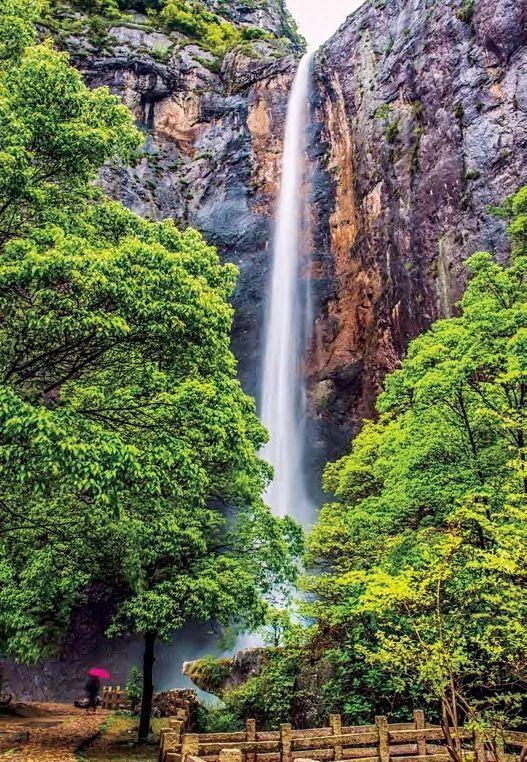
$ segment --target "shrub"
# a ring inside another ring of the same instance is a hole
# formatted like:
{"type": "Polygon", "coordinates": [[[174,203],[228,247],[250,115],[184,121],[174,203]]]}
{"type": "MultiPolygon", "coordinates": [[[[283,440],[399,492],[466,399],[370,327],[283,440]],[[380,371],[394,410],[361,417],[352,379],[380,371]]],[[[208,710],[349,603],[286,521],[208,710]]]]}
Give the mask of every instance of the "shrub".
{"type": "Polygon", "coordinates": [[[475,9],[475,4],[474,0],[466,0],[462,6],[456,14],[457,18],[462,21],[466,23],[470,23],[473,17],[475,9]]]}
{"type": "Polygon", "coordinates": [[[277,729],[281,723],[290,721],[292,707],[295,696],[295,687],[301,664],[301,657],[299,651],[294,648],[280,649],[270,650],[270,660],[259,675],[253,677],[238,688],[228,693],[224,698],[228,712],[242,721],[248,718],[254,718],[261,729],[277,729]]]}
{"type": "Polygon", "coordinates": [[[268,39],[274,37],[270,33],[263,29],[259,27],[249,27],[243,30],[243,39],[247,41],[251,41],[264,39],[268,39]]]}
{"type": "Polygon", "coordinates": [[[143,684],[143,676],[141,670],[137,667],[132,667],[129,671],[126,686],[126,691],[131,704],[131,709],[134,713],[142,700],[143,684]]]}
{"type": "Polygon", "coordinates": [[[223,55],[242,41],[242,32],[232,24],[206,9],[199,3],[186,0],[168,0],[158,15],[159,20],[167,29],[178,31],[196,40],[202,47],[211,51],[216,55],[223,55]]]}

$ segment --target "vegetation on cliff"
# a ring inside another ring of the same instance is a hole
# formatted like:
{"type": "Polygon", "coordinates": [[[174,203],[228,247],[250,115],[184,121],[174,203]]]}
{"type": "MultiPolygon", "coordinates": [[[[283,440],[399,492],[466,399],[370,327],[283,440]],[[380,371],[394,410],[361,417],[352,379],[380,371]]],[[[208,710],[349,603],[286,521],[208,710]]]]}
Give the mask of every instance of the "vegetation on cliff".
{"type": "Polygon", "coordinates": [[[134,0],[67,0],[50,0],[43,21],[61,36],[69,27],[70,31],[83,32],[83,21],[78,16],[79,12],[86,15],[88,26],[86,33],[91,43],[96,47],[104,47],[110,43],[110,30],[112,26],[121,23],[139,24],[130,13],[136,11],[146,14],[143,22],[168,33],[175,32],[221,59],[230,50],[257,40],[282,41],[293,45],[299,50],[304,48],[305,42],[299,34],[294,21],[284,5],[279,8],[281,25],[273,31],[241,21],[233,11],[220,3],[215,11],[211,9],[210,4],[196,0],[155,0],[138,2],[134,0]],[[77,14],[67,20],[71,9],[77,14]]]}
{"type": "Polygon", "coordinates": [[[0,469],[3,487],[0,505],[0,652],[22,661],[34,661],[57,650],[75,608],[95,581],[114,590],[117,604],[110,633],[133,632],[145,638],[141,738],[148,734],[155,641],[168,638],[190,619],[253,627],[265,620],[262,595],[278,584],[290,585],[296,573],[293,555],[298,549],[299,533],[290,521],[273,518],[261,497],[270,477],[269,469],[256,455],[267,437],[236,377],[236,364],[229,347],[232,312],[229,302],[236,276],[235,267],[221,265],[217,253],[191,228],[181,233],[171,221],[150,224],[108,200],[92,185],[103,162],[116,155],[125,160],[141,141],[128,111],[105,89],[89,91],[64,54],[56,53],[50,44],[34,45],[34,25],[40,9],[37,1],[9,0],[0,8],[0,245],[3,253],[0,262],[0,469]]]}

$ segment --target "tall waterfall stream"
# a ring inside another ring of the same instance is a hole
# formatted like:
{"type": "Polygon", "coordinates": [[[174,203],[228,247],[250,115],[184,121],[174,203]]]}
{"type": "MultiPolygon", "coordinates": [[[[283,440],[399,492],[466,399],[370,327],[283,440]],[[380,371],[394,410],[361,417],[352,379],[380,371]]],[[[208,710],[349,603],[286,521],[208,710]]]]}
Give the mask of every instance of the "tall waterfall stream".
{"type": "Polygon", "coordinates": [[[267,492],[266,499],[276,516],[290,515],[304,525],[310,516],[302,464],[303,444],[304,397],[302,380],[299,367],[304,341],[307,299],[303,296],[299,277],[302,237],[303,207],[303,188],[305,173],[310,80],[312,54],[306,54],[301,60],[293,83],[288,102],[283,151],[281,185],[277,208],[270,287],[265,326],[265,346],[261,396],[261,420],[270,433],[270,439],[261,456],[274,467],[274,479],[267,492]]]}
{"type": "MultiPolygon", "coordinates": [[[[270,440],[261,454],[263,459],[272,464],[275,474],[265,499],[277,516],[290,515],[302,524],[308,524],[314,513],[307,494],[302,464],[304,429],[304,387],[300,369],[301,356],[305,345],[306,324],[310,321],[309,296],[300,277],[306,158],[311,64],[314,56],[311,52],[301,59],[289,96],[284,138],[280,194],[277,202],[269,296],[266,309],[264,364],[261,392],[261,420],[270,433],[270,440]]],[[[208,634],[190,625],[178,638],[178,650],[185,660],[197,659],[208,653],[222,654],[208,634]]],[[[195,688],[186,676],[174,675],[168,664],[172,659],[172,648],[160,649],[158,664],[159,672],[170,677],[161,687],[168,688],[175,685],[195,688]]],[[[261,639],[257,634],[238,637],[235,650],[261,644],[261,639]]]]}

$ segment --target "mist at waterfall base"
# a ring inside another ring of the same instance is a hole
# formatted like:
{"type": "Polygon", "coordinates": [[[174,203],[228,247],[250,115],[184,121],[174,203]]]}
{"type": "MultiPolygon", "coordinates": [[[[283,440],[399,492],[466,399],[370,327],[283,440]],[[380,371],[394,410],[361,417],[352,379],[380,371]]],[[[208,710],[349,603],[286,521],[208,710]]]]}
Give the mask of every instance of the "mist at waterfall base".
{"type": "MultiPolygon", "coordinates": [[[[301,362],[312,325],[309,279],[300,277],[300,268],[303,256],[303,228],[306,217],[306,158],[310,76],[313,54],[307,54],[301,59],[289,96],[285,127],[280,190],[276,211],[264,336],[264,354],[260,402],[262,422],[270,433],[270,439],[261,454],[262,458],[274,466],[275,477],[264,498],[276,516],[289,515],[305,527],[312,523],[316,514],[315,503],[309,499],[303,464],[306,415],[304,387],[301,371],[301,362]]],[[[175,636],[171,644],[160,645],[156,665],[156,686],[159,691],[174,688],[197,688],[180,670],[183,662],[198,659],[206,655],[229,656],[242,649],[263,645],[259,634],[240,635],[231,650],[221,646],[217,635],[202,624],[192,623],[175,636]]],[[[218,699],[202,691],[196,691],[204,703],[214,703],[218,699]]]]}

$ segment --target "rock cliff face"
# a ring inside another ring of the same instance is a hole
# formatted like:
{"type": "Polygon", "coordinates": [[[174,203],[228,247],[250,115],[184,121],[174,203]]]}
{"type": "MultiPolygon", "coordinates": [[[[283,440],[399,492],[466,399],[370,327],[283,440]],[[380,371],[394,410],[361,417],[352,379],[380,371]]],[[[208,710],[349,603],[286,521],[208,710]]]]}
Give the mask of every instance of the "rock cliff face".
{"type": "Polygon", "coordinates": [[[258,355],[261,344],[262,311],[274,201],[279,180],[282,143],[287,98],[300,45],[294,25],[281,0],[252,0],[227,4],[222,0],[207,0],[204,4],[241,29],[257,27],[274,37],[244,43],[220,58],[178,31],[164,32],[143,15],[135,12],[107,27],[102,38],[94,42],[89,18],[75,13],[75,33],[64,34],[64,27],[72,26],[71,7],[66,7],[66,18],[57,18],[61,45],[66,49],[90,86],[108,86],[132,111],[145,135],[144,147],[133,168],[107,167],[101,180],[107,192],[141,215],[154,219],[172,217],[182,226],[190,225],[199,229],[211,244],[216,245],[223,257],[239,266],[240,274],[235,300],[236,316],[234,347],[245,389],[255,396],[258,391],[258,355]]]}
{"type": "MultiPolygon", "coordinates": [[[[462,262],[476,250],[487,247],[506,254],[505,225],[487,211],[527,180],[527,0],[368,0],[319,52],[314,68],[310,154],[312,175],[310,232],[315,321],[306,370],[310,406],[309,461],[314,495],[323,462],[344,452],[362,417],[369,415],[385,374],[396,367],[409,341],[439,316],[452,314],[467,275],[462,262]]],[[[287,95],[301,48],[282,0],[249,0],[227,4],[224,0],[205,0],[205,5],[240,28],[256,26],[274,36],[241,45],[220,60],[178,32],[166,33],[148,24],[145,16],[135,14],[109,28],[103,44],[90,43],[90,33],[62,35],[62,42],[91,86],[108,85],[132,110],[145,133],[145,149],[131,170],[108,166],[102,180],[108,192],[139,213],[152,218],[173,217],[182,225],[195,225],[222,254],[240,267],[233,344],[245,390],[258,397],[261,362],[263,311],[269,269],[273,211],[278,186],[287,95]]]]}
{"type": "Polygon", "coordinates": [[[505,257],[507,249],[503,223],[488,212],[488,205],[497,205],[527,180],[527,0],[376,0],[365,3],[321,50],[315,72],[316,85],[313,102],[317,135],[311,150],[315,165],[313,197],[314,266],[318,313],[308,366],[311,403],[322,422],[322,437],[336,456],[362,416],[369,414],[384,375],[396,366],[409,341],[438,317],[452,315],[467,275],[462,262],[476,250],[490,249],[505,257]]]}

